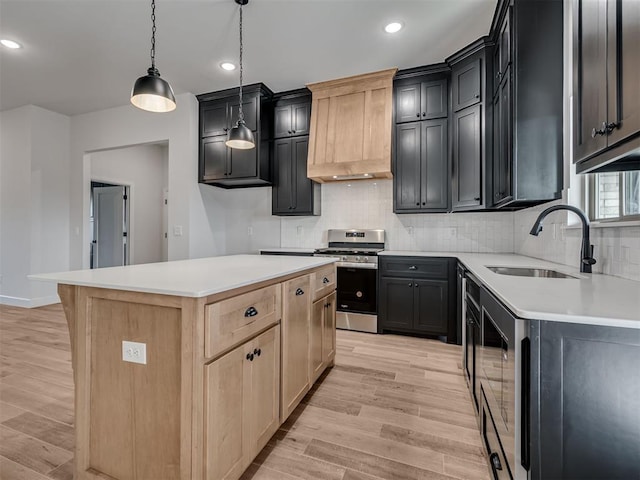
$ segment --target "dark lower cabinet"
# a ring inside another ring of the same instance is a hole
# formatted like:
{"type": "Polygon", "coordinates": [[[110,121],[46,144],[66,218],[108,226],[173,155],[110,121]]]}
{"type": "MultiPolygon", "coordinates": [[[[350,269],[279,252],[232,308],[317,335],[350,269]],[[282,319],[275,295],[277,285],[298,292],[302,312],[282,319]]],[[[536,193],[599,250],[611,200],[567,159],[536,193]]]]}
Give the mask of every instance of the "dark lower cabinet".
{"type": "MultiPolygon", "coordinates": [[[[379,303],[378,310],[378,333],[391,332],[445,336],[449,336],[449,328],[456,322],[455,299],[456,284],[455,259],[444,258],[396,257],[380,257],[379,303]],[[402,267],[407,268],[404,273],[402,267]]],[[[449,340],[454,344],[457,339],[454,333],[449,340]]]]}
{"type": "Polygon", "coordinates": [[[272,205],[272,214],[282,216],[305,215],[318,215],[320,206],[319,196],[320,190],[320,185],[307,178],[307,168],[308,136],[288,138],[275,140],[273,145],[274,179],[272,205]]]}
{"type": "Polygon", "coordinates": [[[569,323],[539,321],[531,322],[532,344],[532,365],[540,367],[532,370],[532,479],[628,480],[640,478],[640,330],[569,323]]]}

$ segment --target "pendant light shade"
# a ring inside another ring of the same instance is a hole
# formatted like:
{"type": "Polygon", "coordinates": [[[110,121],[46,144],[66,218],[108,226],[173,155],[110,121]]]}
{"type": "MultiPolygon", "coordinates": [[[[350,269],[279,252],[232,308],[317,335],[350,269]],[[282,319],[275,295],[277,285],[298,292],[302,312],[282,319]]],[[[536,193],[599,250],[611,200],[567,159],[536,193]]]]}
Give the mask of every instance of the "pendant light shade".
{"type": "Polygon", "coordinates": [[[135,83],[131,93],[131,103],[140,109],[152,112],[170,112],[176,108],[175,96],[169,83],[160,77],[160,73],[155,65],[155,35],[156,31],[155,18],[155,0],[151,1],[152,12],[151,16],[152,22],[151,55],[151,66],[147,71],[147,75],[138,78],[135,83]]]}
{"type": "Polygon", "coordinates": [[[131,97],[131,103],[140,109],[152,112],[168,112],[174,110],[176,107],[175,97],[172,89],[168,82],[161,78],[157,69],[148,68],[148,74],[137,79],[132,90],[131,97]]]}
{"type": "Polygon", "coordinates": [[[244,149],[250,149],[255,147],[255,141],[253,133],[246,125],[244,121],[239,120],[235,126],[230,130],[226,144],[229,148],[244,149]]]}
{"type": "Polygon", "coordinates": [[[235,126],[229,132],[227,141],[225,142],[228,147],[236,149],[250,149],[255,148],[255,141],[253,133],[245,124],[243,110],[243,12],[242,7],[247,4],[249,0],[234,0],[239,6],[239,43],[240,47],[239,64],[240,75],[239,96],[239,103],[238,120],[235,126]]]}

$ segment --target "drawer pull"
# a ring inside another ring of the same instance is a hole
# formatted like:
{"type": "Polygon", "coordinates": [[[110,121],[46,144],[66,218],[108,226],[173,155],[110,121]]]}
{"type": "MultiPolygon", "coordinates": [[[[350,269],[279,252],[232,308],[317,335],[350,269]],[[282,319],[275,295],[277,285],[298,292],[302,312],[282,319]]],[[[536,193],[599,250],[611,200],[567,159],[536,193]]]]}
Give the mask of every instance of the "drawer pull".
{"type": "Polygon", "coordinates": [[[246,359],[250,361],[253,361],[254,359],[254,354],[250,353],[249,352],[246,356],[246,359]]]}
{"type": "Polygon", "coordinates": [[[296,296],[299,296],[304,294],[304,291],[300,288],[298,288],[295,293],[296,296]]]}
{"type": "Polygon", "coordinates": [[[261,354],[261,349],[257,348],[258,349],[254,349],[254,354],[259,357],[261,354]]]}
{"type": "Polygon", "coordinates": [[[330,280],[326,277],[324,277],[322,281],[323,284],[326,284],[330,282],[330,280]]]}
{"type": "Polygon", "coordinates": [[[502,466],[498,454],[494,452],[490,455],[489,459],[490,459],[491,466],[494,472],[499,471],[497,470],[502,470],[502,466]]]}
{"type": "Polygon", "coordinates": [[[410,266],[409,265],[409,270],[417,270],[417,267],[414,265],[410,266]]]}
{"type": "Polygon", "coordinates": [[[244,317],[253,317],[259,314],[256,308],[252,306],[245,311],[244,317]]]}

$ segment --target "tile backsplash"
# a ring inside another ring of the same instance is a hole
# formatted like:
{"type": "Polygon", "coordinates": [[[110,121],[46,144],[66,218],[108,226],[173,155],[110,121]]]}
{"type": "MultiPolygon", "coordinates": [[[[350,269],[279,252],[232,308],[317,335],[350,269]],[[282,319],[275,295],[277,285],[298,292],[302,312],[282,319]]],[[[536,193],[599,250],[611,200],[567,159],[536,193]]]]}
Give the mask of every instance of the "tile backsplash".
{"type": "Polygon", "coordinates": [[[353,228],[373,229],[380,228],[386,230],[386,248],[394,250],[424,250],[448,252],[456,251],[467,252],[514,252],[513,229],[513,212],[436,214],[404,214],[398,215],[393,213],[393,180],[360,180],[348,183],[344,182],[322,184],[322,208],[320,217],[281,217],[281,247],[310,248],[327,245],[326,233],[328,229],[353,228]]]}
{"type": "MultiPolygon", "coordinates": [[[[582,232],[580,223],[567,227],[567,218],[572,222],[574,215],[570,213],[568,218],[565,212],[556,212],[551,214],[544,220],[542,233],[537,237],[528,234],[539,213],[552,203],[540,206],[515,212],[514,225],[514,237],[515,253],[577,267],[579,267],[582,232]]],[[[597,262],[593,267],[594,272],[640,281],[640,226],[627,226],[623,227],[590,228],[590,239],[594,247],[594,256],[597,262]]]]}

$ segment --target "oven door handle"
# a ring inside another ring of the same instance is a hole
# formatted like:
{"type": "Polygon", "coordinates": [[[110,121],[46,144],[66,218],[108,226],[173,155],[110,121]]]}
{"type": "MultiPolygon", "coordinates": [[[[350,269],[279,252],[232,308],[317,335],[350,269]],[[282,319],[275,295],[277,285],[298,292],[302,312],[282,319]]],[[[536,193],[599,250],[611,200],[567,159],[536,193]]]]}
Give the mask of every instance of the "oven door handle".
{"type": "Polygon", "coordinates": [[[373,263],[369,263],[349,262],[337,262],[336,265],[339,268],[349,268],[368,269],[372,269],[374,270],[378,268],[377,264],[373,263]]]}

